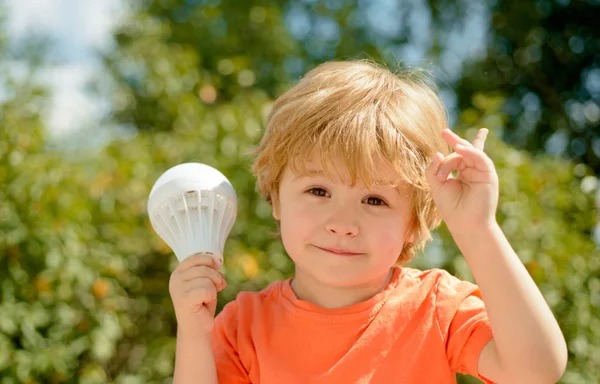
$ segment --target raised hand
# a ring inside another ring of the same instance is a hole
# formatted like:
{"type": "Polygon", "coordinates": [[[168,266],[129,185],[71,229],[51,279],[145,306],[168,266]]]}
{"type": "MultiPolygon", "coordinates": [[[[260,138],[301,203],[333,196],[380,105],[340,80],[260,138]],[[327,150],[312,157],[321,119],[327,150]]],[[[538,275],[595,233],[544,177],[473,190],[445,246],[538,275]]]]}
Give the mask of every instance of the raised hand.
{"type": "Polygon", "coordinates": [[[472,144],[447,128],[442,133],[444,140],[456,151],[447,156],[437,153],[434,157],[426,172],[427,180],[431,188],[434,201],[441,215],[451,232],[458,232],[473,231],[494,223],[498,200],[498,177],[493,162],[484,152],[484,146],[488,131],[484,128],[479,130],[472,144]],[[459,172],[455,178],[451,174],[455,171],[459,172]]]}

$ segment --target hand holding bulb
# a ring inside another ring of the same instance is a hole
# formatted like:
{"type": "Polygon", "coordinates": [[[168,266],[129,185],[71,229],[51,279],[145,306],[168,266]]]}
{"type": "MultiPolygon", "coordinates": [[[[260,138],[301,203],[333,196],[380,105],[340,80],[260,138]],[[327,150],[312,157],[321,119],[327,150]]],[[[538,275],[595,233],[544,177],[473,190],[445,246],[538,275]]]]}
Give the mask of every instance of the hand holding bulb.
{"type": "Polygon", "coordinates": [[[189,257],[181,262],[171,275],[169,283],[169,290],[175,310],[179,332],[190,338],[201,338],[210,335],[213,329],[217,300],[217,293],[227,286],[223,273],[217,271],[214,259],[207,255],[199,254],[189,257]]]}
{"type": "Polygon", "coordinates": [[[213,327],[217,300],[217,293],[226,287],[224,276],[218,269],[223,265],[223,250],[225,241],[234,223],[237,212],[237,200],[235,192],[231,184],[224,175],[212,167],[198,163],[186,163],[171,168],[160,176],[151,190],[148,202],[148,212],[153,228],[171,248],[180,262],[171,275],[169,283],[169,290],[175,309],[178,325],[178,332],[184,333],[187,337],[204,337],[210,335],[213,327]]]}

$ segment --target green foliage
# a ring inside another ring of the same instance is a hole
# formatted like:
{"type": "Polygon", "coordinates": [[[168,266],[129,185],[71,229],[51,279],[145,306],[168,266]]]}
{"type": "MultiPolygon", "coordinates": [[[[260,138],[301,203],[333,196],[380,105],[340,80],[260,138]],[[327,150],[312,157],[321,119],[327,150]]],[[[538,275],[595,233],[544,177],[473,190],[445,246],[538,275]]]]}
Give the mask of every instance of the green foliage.
{"type": "Polygon", "coordinates": [[[587,164],[597,173],[600,169],[600,138],[599,77],[598,50],[600,46],[600,31],[596,16],[600,9],[598,1],[569,1],[547,0],[535,1],[499,0],[490,5],[490,31],[486,56],[466,67],[457,90],[461,107],[468,105],[472,96],[478,92],[487,91],[501,92],[506,97],[505,110],[508,119],[503,136],[504,140],[518,147],[537,152],[548,150],[587,164]]]}
{"type": "MultiPolygon", "coordinates": [[[[4,73],[2,80],[8,96],[0,103],[0,383],[54,383],[73,382],[158,383],[170,379],[173,370],[176,323],[168,291],[169,275],[178,262],[166,245],[153,233],[145,212],[148,193],[156,178],[170,166],[196,160],[218,167],[232,182],[240,200],[238,218],[226,246],[224,271],[229,285],[220,295],[220,308],[242,290],[258,290],[275,280],[290,276],[294,268],[279,241],[272,234],[276,229],[269,206],[259,198],[249,168],[248,150],[259,141],[271,101],[298,75],[295,71],[323,59],[322,50],[290,38],[284,27],[282,1],[241,2],[230,1],[204,1],[193,8],[194,1],[143,1],[117,36],[118,48],[105,56],[109,76],[100,83],[111,86],[114,122],[135,128],[135,133],[98,149],[58,152],[49,145],[43,121],[47,100],[44,90],[26,81],[16,81],[4,73]]],[[[544,155],[534,155],[505,145],[499,137],[511,120],[503,108],[506,98],[488,90],[476,93],[462,104],[457,129],[468,136],[473,134],[473,127],[487,126],[492,132],[487,149],[501,176],[501,199],[498,217],[507,236],[550,303],[569,342],[570,362],[563,383],[588,383],[600,376],[600,347],[592,341],[600,339],[600,258],[591,237],[597,218],[595,202],[599,182],[587,166],[544,155]]],[[[357,56],[364,51],[376,58],[386,57],[381,41],[351,23],[354,6],[342,0],[338,8],[307,2],[313,14],[349,23],[340,36],[354,36],[353,42],[344,38],[321,43],[334,45],[337,57],[357,56]]],[[[417,268],[444,267],[463,278],[471,279],[467,266],[444,226],[427,249],[412,262],[417,268]]],[[[96,132],[85,131],[82,135],[93,138],[96,132]]],[[[475,381],[460,377],[463,383],[475,381]]]]}

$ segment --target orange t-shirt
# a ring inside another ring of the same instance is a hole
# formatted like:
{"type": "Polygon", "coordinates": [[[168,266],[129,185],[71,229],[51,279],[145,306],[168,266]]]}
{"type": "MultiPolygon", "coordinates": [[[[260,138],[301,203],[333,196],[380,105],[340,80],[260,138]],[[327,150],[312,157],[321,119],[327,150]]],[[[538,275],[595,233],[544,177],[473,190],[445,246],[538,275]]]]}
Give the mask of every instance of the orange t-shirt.
{"type": "Polygon", "coordinates": [[[492,382],[478,375],[478,358],[482,349],[492,336],[487,314],[478,287],[472,283],[460,280],[443,270],[435,269],[425,271],[397,266],[394,270],[389,283],[384,290],[366,301],[342,308],[328,309],[297,299],[290,285],[291,279],[276,282],[259,292],[241,292],[234,301],[228,303],[216,318],[213,334],[213,349],[220,384],[250,383],[255,384],[327,384],[456,383],[456,372],[472,374],[487,383],[492,382]]]}

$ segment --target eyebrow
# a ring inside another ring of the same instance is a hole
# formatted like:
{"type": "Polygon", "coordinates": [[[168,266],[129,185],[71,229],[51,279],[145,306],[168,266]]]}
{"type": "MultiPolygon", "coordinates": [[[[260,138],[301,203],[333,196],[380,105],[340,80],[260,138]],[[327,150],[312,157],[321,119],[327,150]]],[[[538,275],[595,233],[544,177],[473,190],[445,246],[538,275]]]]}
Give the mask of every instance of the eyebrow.
{"type": "MultiPolygon", "coordinates": [[[[295,176],[294,181],[306,177],[313,177],[317,176],[324,177],[328,178],[327,174],[321,170],[313,170],[310,169],[306,170],[303,174],[295,176]]],[[[375,180],[373,184],[377,187],[377,184],[382,185],[390,183],[386,180],[375,180]]],[[[397,188],[393,188],[396,189],[397,191],[397,188]]]]}
{"type": "Polygon", "coordinates": [[[326,174],[321,170],[306,170],[304,173],[300,174],[295,177],[295,180],[300,178],[312,176],[326,176],[326,174]]]}

